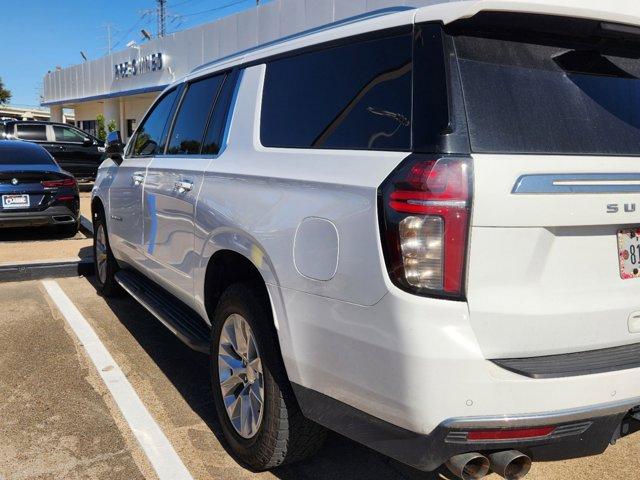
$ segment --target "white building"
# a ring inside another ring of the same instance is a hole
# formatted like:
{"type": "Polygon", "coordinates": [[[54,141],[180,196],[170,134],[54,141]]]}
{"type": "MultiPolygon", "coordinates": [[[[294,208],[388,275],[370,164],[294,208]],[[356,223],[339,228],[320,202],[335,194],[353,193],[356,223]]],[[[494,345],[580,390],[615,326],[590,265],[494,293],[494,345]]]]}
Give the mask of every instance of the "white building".
{"type": "Polygon", "coordinates": [[[53,121],[62,121],[63,108],[74,109],[77,125],[90,132],[95,131],[95,121],[98,114],[103,114],[107,123],[114,119],[125,138],[129,137],[152,102],[167,85],[202,64],[294,34],[379,9],[422,6],[447,0],[274,0],[258,7],[193,28],[157,38],[98,59],[73,66],[48,72],[44,78],[44,99],[41,105],[50,107],[53,121]]]}

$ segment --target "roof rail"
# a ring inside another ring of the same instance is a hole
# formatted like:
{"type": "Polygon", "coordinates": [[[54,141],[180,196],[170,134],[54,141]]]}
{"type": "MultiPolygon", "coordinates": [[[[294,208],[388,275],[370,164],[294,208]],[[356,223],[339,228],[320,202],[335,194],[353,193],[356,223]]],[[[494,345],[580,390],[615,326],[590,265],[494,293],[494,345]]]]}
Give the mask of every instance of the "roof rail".
{"type": "Polygon", "coordinates": [[[237,57],[248,54],[267,47],[277,45],[292,40],[300,38],[341,26],[352,24],[361,21],[415,9],[415,7],[405,6],[400,6],[396,7],[389,7],[368,12],[309,29],[295,34],[290,35],[268,42],[235,53],[206,63],[191,70],[190,74],[203,70],[214,65],[231,59],[237,57]]]}

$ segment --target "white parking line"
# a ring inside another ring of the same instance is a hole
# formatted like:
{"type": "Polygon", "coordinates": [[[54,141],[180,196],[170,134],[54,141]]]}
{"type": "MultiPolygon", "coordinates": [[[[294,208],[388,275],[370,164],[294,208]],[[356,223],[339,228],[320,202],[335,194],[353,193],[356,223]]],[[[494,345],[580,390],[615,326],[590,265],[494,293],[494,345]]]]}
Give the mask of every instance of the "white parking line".
{"type": "Polygon", "coordinates": [[[56,281],[46,279],[43,284],[47,292],[74,332],[85,349],[115,401],[158,476],[160,480],[193,480],[193,478],[172,446],[139,397],[121,370],[88,322],[73,303],[63,291],[56,281]]]}

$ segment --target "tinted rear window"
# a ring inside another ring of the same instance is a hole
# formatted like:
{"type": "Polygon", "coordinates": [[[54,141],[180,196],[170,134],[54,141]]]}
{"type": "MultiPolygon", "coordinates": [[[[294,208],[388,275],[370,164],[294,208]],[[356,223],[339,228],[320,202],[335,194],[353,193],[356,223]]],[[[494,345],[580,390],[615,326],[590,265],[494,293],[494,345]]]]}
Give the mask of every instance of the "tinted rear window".
{"type": "Polygon", "coordinates": [[[183,155],[200,154],[202,146],[203,138],[211,110],[225,76],[221,74],[191,83],[180,105],[173,127],[167,153],[183,155]]]}
{"type": "Polygon", "coordinates": [[[10,141],[0,141],[0,165],[4,165],[8,164],[15,165],[56,165],[51,156],[43,149],[32,144],[20,145],[26,142],[10,141]]]}
{"type": "Polygon", "coordinates": [[[231,72],[226,78],[218,96],[215,106],[210,118],[202,150],[202,154],[218,154],[222,146],[224,132],[227,125],[229,114],[229,109],[233,96],[236,85],[238,74],[237,72],[231,72]]]}
{"type": "Polygon", "coordinates": [[[262,108],[261,137],[263,145],[274,147],[382,150],[408,150],[411,143],[411,124],[412,36],[408,34],[357,42],[275,61],[267,66],[262,108]]]}
{"type": "Polygon", "coordinates": [[[146,156],[162,154],[164,148],[167,128],[177,97],[177,90],[175,89],[170,91],[157,101],[137,131],[133,142],[132,153],[135,156],[146,156]]]}
{"type": "Polygon", "coordinates": [[[46,125],[26,124],[17,124],[16,136],[21,139],[27,140],[38,141],[47,141],[46,130],[46,125]]]}
{"type": "Polygon", "coordinates": [[[455,36],[455,45],[458,58],[468,122],[471,147],[475,152],[625,155],[640,155],[640,50],[637,44],[627,41],[622,49],[619,44],[610,40],[589,44],[570,37],[530,34],[522,40],[508,38],[491,33],[490,35],[460,34],[455,36]]]}

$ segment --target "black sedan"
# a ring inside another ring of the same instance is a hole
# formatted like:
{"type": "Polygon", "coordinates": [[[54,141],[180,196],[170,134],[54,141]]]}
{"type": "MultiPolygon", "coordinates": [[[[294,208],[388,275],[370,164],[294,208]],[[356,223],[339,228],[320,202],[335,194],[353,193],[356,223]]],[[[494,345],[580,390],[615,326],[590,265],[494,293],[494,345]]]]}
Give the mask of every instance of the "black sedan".
{"type": "Polygon", "coordinates": [[[18,139],[35,143],[45,148],[62,168],[75,176],[79,180],[95,180],[98,168],[104,159],[105,147],[104,142],[70,125],[51,122],[12,120],[10,121],[0,121],[0,138],[13,139],[18,139]]]}
{"type": "Polygon", "coordinates": [[[78,232],[79,222],[79,192],[77,182],[71,174],[62,170],[50,154],[42,147],[33,143],[15,140],[0,140],[0,227],[55,226],[70,235],[78,232]]]}

